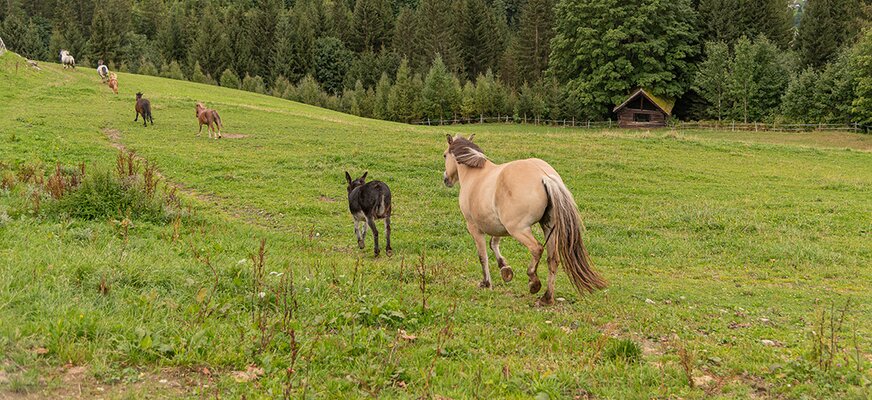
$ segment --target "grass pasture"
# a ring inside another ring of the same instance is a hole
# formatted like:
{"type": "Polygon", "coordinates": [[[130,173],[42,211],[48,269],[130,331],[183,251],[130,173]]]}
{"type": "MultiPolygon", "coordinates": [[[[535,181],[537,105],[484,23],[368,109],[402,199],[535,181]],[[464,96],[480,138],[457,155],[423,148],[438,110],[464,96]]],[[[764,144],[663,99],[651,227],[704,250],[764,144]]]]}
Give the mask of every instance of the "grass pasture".
{"type": "Polygon", "coordinates": [[[119,96],[100,84],[94,70],[66,71],[51,63],[32,71],[13,53],[0,57],[0,174],[9,185],[0,191],[0,398],[282,398],[571,398],[869,398],[872,387],[872,156],[870,137],[851,134],[764,134],[693,131],[590,131],[502,124],[454,127],[423,127],[369,120],[257,94],[152,77],[119,74],[119,96]],[[480,269],[457,204],[457,191],[441,184],[446,133],[471,134],[494,162],[530,157],[544,158],[559,171],[578,202],[593,263],[610,282],[609,289],[584,297],[575,293],[563,272],[558,276],[555,307],[535,308],[523,274],[529,255],[515,240],[505,240],[502,249],[517,275],[513,282],[479,290],[480,269]],[[123,209],[92,220],[56,212],[37,178],[23,179],[23,169],[47,179],[58,163],[70,169],[84,161],[87,171],[114,170],[121,147],[156,165],[165,182],[177,188],[183,207],[165,218],[128,218],[123,209]],[[370,235],[365,252],[357,249],[345,198],[344,170],[388,182],[394,195],[393,257],[372,258],[370,235]],[[195,101],[220,111],[228,138],[215,141],[196,135],[195,101]],[[138,90],[151,100],[156,125],[145,128],[133,121],[133,98],[138,90]],[[257,254],[265,239],[264,264],[257,254]]]}

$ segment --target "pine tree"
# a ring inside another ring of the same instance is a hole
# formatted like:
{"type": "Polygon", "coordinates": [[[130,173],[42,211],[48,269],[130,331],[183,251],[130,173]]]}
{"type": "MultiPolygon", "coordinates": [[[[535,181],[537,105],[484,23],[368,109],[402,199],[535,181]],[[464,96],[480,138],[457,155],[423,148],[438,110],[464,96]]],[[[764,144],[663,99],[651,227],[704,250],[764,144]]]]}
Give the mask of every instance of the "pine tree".
{"type": "Polygon", "coordinates": [[[475,92],[476,94],[474,82],[468,80],[463,87],[461,94],[461,115],[463,118],[470,119],[477,115],[476,111],[475,92]]]}
{"type": "Polygon", "coordinates": [[[151,61],[147,60],[142,62],[137,72],[142,75],[158,76],[158,71],[154,64],[151,61]]]}
{"type": "Polygon", "coordinates": [[[408,123],[421,117],[417,112],[420,103],[421,87],[415,84],[414,78],[412,77],[410,67],[407,59],[403,59],[397,72],[395,82],[391,89],[388,99],[387,107],[392,119],[408,123]]]}
{"type": "Polygon", "coordinates": [[[378,119],[388,120],[392,118],[388,107],[389,96],[392,88],[390,80],[388,77],[387,73],[382,73],[381,77],[375,88],[375,94],[373,108],[373,116],[378,119]]]}
{"type": "Polygon", "coordinates": [[[689,0],[662,1],[654,0],[634,0],[619,2],[612,0],[591,0],[587,1],[559,0],[556,10],[556,35],[552,41],[552,52],[549,60],[550,70],[561,82],[566,82],[567,93],[577,101],[579,117],[602,119],[634,89],[640,86],[650,88],[656,95],[677,98],[685,92],[692,79],[692,64],[698,53],[694,15],[689,0]]]}
{"type": "Polygon", "coordinates": [[[211,78],[211,76],[204,73],[201,66],[200,66],[199,62],[195,62],[195,66],[191,69],[193,70],[191,77],[192,82],[215,85],[216,84],[215,80],[211,78]]]}
{"type": "Polygon", "coordinates": [[[493,8],[488,6],[484,0],[460,0],[457,15],[460,22],[458,26],[458,39],[460,43],[461,56],[466,79],[472,79],[490,69],[495,69],[504,50],[503,34],[507,29],[502,20],[495,12],[493,8]]]}
{"type": "Polygon", "coordinates": [[[520,120],[526,123],[529,117],[534,115],[533,107],[534,109],[534,96],[533,91],[529,85],[525,82],[519,90],[518,99],[514,109],[514,115],[520,120]]]}
{"type": "Polygon", "coordinates": [[[94,60],[102,59],[108,62],[116,60],[121,48],[121,37],[119,33],[112,24],[106,11],[99,6],[95,11],[90,30],[89,49],[89,57],[94,60]]]}
{"type": "Polygon", "coordinates": [[[278,76],[274,81],[273,85],[270,92],[272,96],[278,97],[286,99],[291,99],[291,91],[292,85],[288,79],[283,76],[278,76]]]}
{"type": "Polygon", "coordinates": [[[180,64],[175,60],[173,60],[169,63],[163,65],[160,72],[160,76],[166,78],[178,80],[186,80],[185,76],[181,69],[180,64]]]}
{"type": "Polygon", "coordinates": [[[390,39],[393,32],[393,14],[388,0],[357,0],[355,4],[352,20],[352,40],[355,50],[359,52],[366,51],[376,51],[389,45],[390,39]]]}
{"type": "Polygon", "coordinates": [[[169,9],[169,14],[163,20],[158,29],[157,38],[158,47],[161,54],[164,59],[170,59],[183,60],[188,59],[187,48],[187,44],[190,37],[186,28],[188,19],[183,8],[182,3],[176,3],[169,9]]]}
{"type": "Polygon", "coordinates": [[[215,76],[225,69],[228,68],[229,64],[226,50],[229,46],[221,23],[212,8],[205,8],[199,20],[196,35],[191,45],[189,55],[191,64],[198,62],[206,73],[215,76]]]}
{"type": "Polygon", "coordinates": [[[787,48],[793,36],[792,18],[788,6],[788,0],[699,0],[697,7],[701,29],[702,39],[706,41],[733,43],[742,36],[753,37],[763,35],[782,48],[787,48]]]}
{"type": "Polygon", "coordinates": [[[460,44],[457,36],[455,8],[450,0],[421,0],[416,12],[416,30],[413,42],[415,47],[414,63],[416,67],[422,69],[431,64],[438,54],[449,71],[460,71],[462,67],[462,57],[460,44]]]}
{"type": "Polygon", "coordinates": [[[261,76],[256,76],[252,77],[247,72],[242,81],[241,88],[246,91],[263,94],[267,93],[264,81],[261,76]]]}
{"type": "Polygon", "coordinates": [[[758,90],[752,98],[753,108],[752,118],[756,121],[777,114],[781,104],[781,99],[788,85],[790,72],[784,66],[783,56],[775,45],[765,35],[761,35],[755,40],[753,49],[755,69],[754,78],[758,90]]]}
{"type": "Polygon", "coordinates": [[[342,41],[333,37],[324,37],[316,40],[315,44],[314,69],[316,79],[322,86],[328,94],[338,94],[342,92],[343,84],[344,79],[349,68],[350,62],[353,57],[352,52],[346,49],[342,41]]]}
{"type": "Polygon", "coordinates": [[[297,85],[297,91],[300,101],[304,103],[316,106],[321,106],[321,87],[311,74],[307,74],[297,85]]]}
{"type": "Polygon", "coordinates": [[[859,7],[856,0],[808,0],[805,7],[800,26],[798,40],[798,46],[803,65],[819,68],[835,57],[842,46],[853,38],[852,26],[852,17],[859,7]]]}
{"type": "Polygon", "coordinates": [[[416,21],[414,9],[403,7],[400,11],[397,17],[392,42],[392,49],[402,57],[409,59],[417,54],[416,51],[414,41],[416,29],[416,21]]]}
{"type": "Polygon", "coordinates": [[[22,37],[18,50],[21,54],[28,58],[40,60],[49,59],[48,49],[48,45],[45,41],[46,36],[40,26],[32,19],[27,25],[27,27],[22,37]]]}
{"type": "Polygon", "coordinates": [[[706,59],[700,63],[694,84],[695,89],[711,106],[711,115],[716,117],[719,121],[723,119],[725,108],[725,103],[728,93],[728,84],[730,76],[730,59],[729,48],[726,43],[720,42],[708,42],[705,46],[706,59]]]}
{"type": "MultiPolygon", "coordinates": [[[[284,0],[255,0],[255,6],[248,13],[247,36],[254,44],[251,48],[251,63],[245,71],[253,75],[270,76],[271,72],[271,64],[277,24],[284,7],[284,0]]],[[[294,8],[306,8],[306,0],[299,0],[294,8]]]]}
{"type": "Polygon", "coordinates": [[[543,72],[548,67],[548,58],[550,51],[550,42],[554,35],[554,5],[553,0],[528,0],[521,10],[518,33],[513,56],[519,67],[519,81],[535,82],[541,79],[543,72]]]}
{"type": "Polygon", "coordinates": [[[238,75],[232,70],[228,68],[223,71],[220,77],[220,86],[228,88],[239,89],[240,87],[240,83],[238,75]]]}
{"type": "Polygon", "coordinates": [[[286,12],[281,14],[276,31],[276,41],[273,51],[271,64],[273,77],[285,76],[292,82],[296,82],[312,70],[314,47],[314,31],[307,19],[300,20],[297,15],[286,12]]]}
{"type": "Polygon", "coordinates": [[[345,43],[348,48],[352,40],[352,22],[353,14],[349,9],[346,1],[340,0],[333,1],[330,10],[330,29],[328,33],[331,36],[337,37],[345,43]]]}
{"type": "Polygon", "coordinates": [[[856,74],[855,97],[852,103],[852,112],[854,122],[858,123],[868,132],[872,131],[872,29],[867,29],[863,34],[858,42],[852,49],[853,67],[856,74]]]}
{"type": "Polygon", "coordinates": [[[441,56],[437,55],[429,71],[425,80],[422,95],[422,110],[425,117],[432,119],[447,119],[451,117],[455,107],[458,103],[459,94],[453,81],[452,76],[443,62],[441,56]]]}
{"type": "Polygon", "coordinates": [[[858,79],[859,68],[854,67],[850,48],[845,48],[835,60],[829,63],[820,75],[818,82],[815,102],[823,107],[821,121],[829,123],[851,123],[851,104],[855,97],[855,85],[858,79]]]}
{"type": "Polygon", "coordinates": [[[506,114],[507,94],[501,83],[494,77],[493,73],[489,70],[484,74],[478,76],[476,80],[476,86],[475,101],[477,114],[483,117],[498,117],[506,114]]]}

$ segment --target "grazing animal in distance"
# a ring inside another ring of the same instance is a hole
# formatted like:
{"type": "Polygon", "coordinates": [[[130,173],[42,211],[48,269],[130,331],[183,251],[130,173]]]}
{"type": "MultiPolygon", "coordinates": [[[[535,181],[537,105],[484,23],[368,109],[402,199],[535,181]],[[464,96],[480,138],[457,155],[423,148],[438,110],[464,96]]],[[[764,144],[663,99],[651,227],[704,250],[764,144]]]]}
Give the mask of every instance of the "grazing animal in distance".
{"type": "Polygon", "coordinates": [[[347,185],[349,208],[354,220],[354,229],[360,250],[365,247],[365,239],[367,226],[371,227],[374,244],[374,253],[377,258],[380,253],[378,234],[375,220],[384,219],[386,242],[385,250],[389,257],[393,254],[390,240],[391,230],[391,222],[390,222],[392,207],[390,190],[386,184],[378,180],[365,182],[368,172],[366,172],[359,178],[353,180],[346,170],[345,175],[347,185]]]}
{"type": "Polygon", "coordinates": [[[113,90],[114,94],[118,95],[118,86],[117,75],[114,73],[110,73],[109,76],[108,84],[109,88],[113,90]]]}
{"type": "Polygon", "coordinates": [[[197,117],[199,124],[199,130],[197,136],[201,134],[203,125],[207,125],[208,137],[217,139],[222,137],[220,132],[223,125],[217,111],[206,108],[203,104],[198,102],[195,107],[197,117]]]}
{"type": "Polygon", "coordinates": [[[109,77],[109,72],[108,67],[104,64],[103,60],[99,60],[97,70],[98,74],[103,82],[105,83],[109,77]]]}
{"type": "Polygon", "coordinates": [[[69,67],[75,69],[75,60],[73,56],[66,50],[60,50],[60,60],[63,65],[65,70],[69,67]]]}
{"type": "Polygon", "coordinates": [[[448,147],[444,152],[445,168],[443,179],[445,186],[452,187],[456,182],[460,183],[459,204],[469,232],[475,241],[484,279],[479,286],[490,289],[492,285],[489,271],[486,234],[491,236],[490,247],[494,252],[503,280],[509,282],[513,277],[512,270],[500,253],[499,246],[501,237],[512,236],[528,248],[532,256],[527,272],[530,294],[538,293],[542,286],[537,273],[538,264],[543,253],[543,247],[533,234],[531,226],[538,223],[544,232],[548,266],[547,292],[537,301],[540,306],[554,304],[554,288],[558,263],[562,264],[571,281],[580,294],[606,287],[606,281],[594,270],[581,236],[583,228],[575,201],[559,175],[548,163],[539,159],[518,160],[503,164],[494,164],[471,139],[447,135],[448,147]]]}
{"type": "Polygon", "coordinates": [[[134,121],[137,121],[139,116],[142,115],[144,121],[143,125],[147,127],[147,122],[151,122],[152,126],[154,124],[149,100],[142,98],[143,94],[139,91],[136,95],[136,106],[135,104],[136,117],[134,121]]]}

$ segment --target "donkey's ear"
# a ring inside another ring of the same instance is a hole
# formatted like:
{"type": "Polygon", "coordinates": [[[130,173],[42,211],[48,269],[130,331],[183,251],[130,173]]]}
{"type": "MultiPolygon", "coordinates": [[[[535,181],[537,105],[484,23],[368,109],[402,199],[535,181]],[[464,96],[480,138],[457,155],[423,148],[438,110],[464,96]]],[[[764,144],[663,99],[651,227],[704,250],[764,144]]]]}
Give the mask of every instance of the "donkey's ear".
{"type": "Polygon", "coordinates": [[[368,171],[366,171],[361,177],[362,178],[360,178],[363,182],[368,174],[368,171]]]}
{"type": "Polygon", "coordinates": [[[345,177],[348,184],[350,185],[352,181],[350,174],[346,171],[345,172],[345,177]]]}
{"type": "Polygon", "coordinates": [[[467,139],[471,142],[472,142],[475,136],[475,134],[473,134],[467,139]]]}
{"type": "Polygon", "coordinates": [[[446,134],[447,141],[450,146],[452,144],[454,139],[450,134],[446,134]]]}

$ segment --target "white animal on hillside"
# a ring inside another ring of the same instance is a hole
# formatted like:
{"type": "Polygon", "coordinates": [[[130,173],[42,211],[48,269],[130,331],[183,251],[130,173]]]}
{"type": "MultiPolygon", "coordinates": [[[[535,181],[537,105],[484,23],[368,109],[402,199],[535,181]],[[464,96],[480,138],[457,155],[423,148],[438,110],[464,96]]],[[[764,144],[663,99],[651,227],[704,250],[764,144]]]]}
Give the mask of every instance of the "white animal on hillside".
{"type": "Polygon", "coordinates": [[[97,67],[98,76],[99,75],[101,79],[105,82],[106,80],[109,76],[109,72],[108,67],[104,64],[102,64],[97,67]]]}
{"type": "Polygon", "coordinates": [[[75,69],[75,60],[73,56],[66,50],[61,50],[60,53],[60,60],[64,66],[64,70],[68,67],[75,69]]]}

